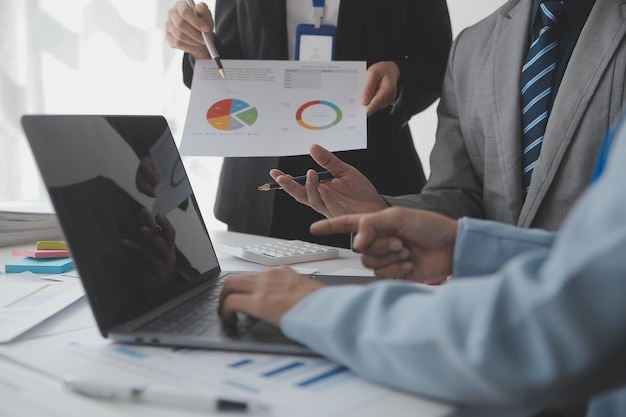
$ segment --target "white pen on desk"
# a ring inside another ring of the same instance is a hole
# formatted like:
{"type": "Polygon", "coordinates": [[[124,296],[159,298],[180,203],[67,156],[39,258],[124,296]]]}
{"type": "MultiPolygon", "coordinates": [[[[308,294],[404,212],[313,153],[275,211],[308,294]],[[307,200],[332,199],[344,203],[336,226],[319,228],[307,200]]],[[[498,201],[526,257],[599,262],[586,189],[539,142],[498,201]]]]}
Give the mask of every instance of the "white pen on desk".
{"type": "Polygon", "coordinates": [[[64,386],[72,392],[96,399],[112,401],[122,401],[180,408],[193,408],[199,410],[206,410],[215,409],[219,411],[266,412],[272,408],[268,405],[258,402],[246,400],[222,398],[208,393],[204,395],[193,395],[149,389],[146,384],[129,384],[125,385],[87,379],[81,379],[68,376],[64,380],[64,386]]]}

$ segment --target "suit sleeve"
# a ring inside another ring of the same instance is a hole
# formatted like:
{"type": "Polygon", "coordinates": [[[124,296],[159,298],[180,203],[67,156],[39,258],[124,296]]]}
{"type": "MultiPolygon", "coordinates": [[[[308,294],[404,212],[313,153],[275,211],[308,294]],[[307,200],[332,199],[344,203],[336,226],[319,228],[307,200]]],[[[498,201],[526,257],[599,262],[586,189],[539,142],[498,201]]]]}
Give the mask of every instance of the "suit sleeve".
{"type": "Polygon", "coordinates": [[[463,39],[462,32],[452,45],[444,80],[441,98],[438,108],[438,125],[435,144],[430,157],[431,173],[429,179],[421,193],[394,197],[384,196],[390,205],[399,205],[434,211],[453,218],[460,218],[465,216],[477,218],[483,218],[482,192],[482,182],[474,170],[469,156],[466,149],[459,119],[459,111],[455,95],[455,71],[463,71],[464,62],[456,62],[456,51],[472,47],[472,45],[460,45],[463,39]]]}
{"type": "Polygon", "coordinates": [[[408,35],[405,40],[407,54],[403,60],[395,61],[400,70],[399,90],[402,98],[398,108],[393,111],[402,111],[403,120],[408,121],[414,115],[425,109],[435,101],[440,96],[444,73],[452,39],[450,22],[448,10],[445,0],[418,1],[410,0],[407,3],[408,12],[402,17],[407,20],[408,35]]]}
{"type": "Polygon", "coordinates": [[[311,294],[283,317],[281,327],[288,336],[347,366],[358,374],[373,381],[417,394],[455,403],[479,405],[529,405],[563,404],[589,397],[624,383],[626,369],[626,283],[624,254],[626,250],[626,193],[621,192],[626,174],[626,129],[622,129],[622,140],[616,147],[604,176],[584,195],[571,213],[554,242],[527,248],[507,262],[494,274],[458,280],[437,288],[399,282],[380,282],[365,286],[328,287],[311,294]]]}

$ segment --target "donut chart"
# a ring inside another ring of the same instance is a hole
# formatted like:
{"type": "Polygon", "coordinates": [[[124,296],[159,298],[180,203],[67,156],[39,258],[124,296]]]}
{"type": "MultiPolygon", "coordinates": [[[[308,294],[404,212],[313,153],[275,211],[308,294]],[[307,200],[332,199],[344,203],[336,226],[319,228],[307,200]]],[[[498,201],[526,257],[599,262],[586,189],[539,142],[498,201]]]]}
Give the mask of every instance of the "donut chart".
{"type": "Polygon", "coordinates": [[[330,128],[338,124],[342,119],[343,115],[341,109],[336,105],[328,101],[320,100],[314,100],[304,104],[296,111],[296,119],[300,126],[310,130],[321,130],[330,128]]]}
{"type": "Polygon", "coordinates": [[[227,131],[237,130],[247,126],[251,126],[256,122],[258,115],[258,109],[241,100],[228,98],[214,103],[208,110],[206,116],[208,123],[216,129],[227,131]]]}

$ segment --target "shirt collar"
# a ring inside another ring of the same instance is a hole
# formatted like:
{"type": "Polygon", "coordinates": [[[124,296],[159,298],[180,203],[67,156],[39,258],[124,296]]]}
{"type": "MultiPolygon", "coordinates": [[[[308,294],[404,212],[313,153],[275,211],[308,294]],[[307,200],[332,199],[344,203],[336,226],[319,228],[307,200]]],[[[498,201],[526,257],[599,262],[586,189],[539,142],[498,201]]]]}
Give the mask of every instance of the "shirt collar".
{"type": "MultiPolygon", "coordinates": [[[[572,27],[582,27],[586,21],[596,0],[562,0],[571,23],[572,23],[572,27]]],[[[533,0],[532,16],[533,16],[530,28],[531,33],[534,27],[538,9],[543,0],[533,0]]]]}

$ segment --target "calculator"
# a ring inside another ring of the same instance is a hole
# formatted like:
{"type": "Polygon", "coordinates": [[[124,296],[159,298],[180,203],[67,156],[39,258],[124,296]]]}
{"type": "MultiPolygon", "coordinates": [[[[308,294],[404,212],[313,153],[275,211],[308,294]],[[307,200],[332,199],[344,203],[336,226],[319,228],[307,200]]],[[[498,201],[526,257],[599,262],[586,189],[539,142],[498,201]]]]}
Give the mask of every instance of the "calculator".
{"type": "Polygon", "coordinates": [[[270,266],[274,266],[306,262],[323,260],[335,258],[339,257],[339,250],[335,248],[319,245],[313,243],[297,240],[286,241],[268,242],[238,247],[225,245],[221,244],[217,245],[220,250],[233,256],[264,265],[270,266]]]}

